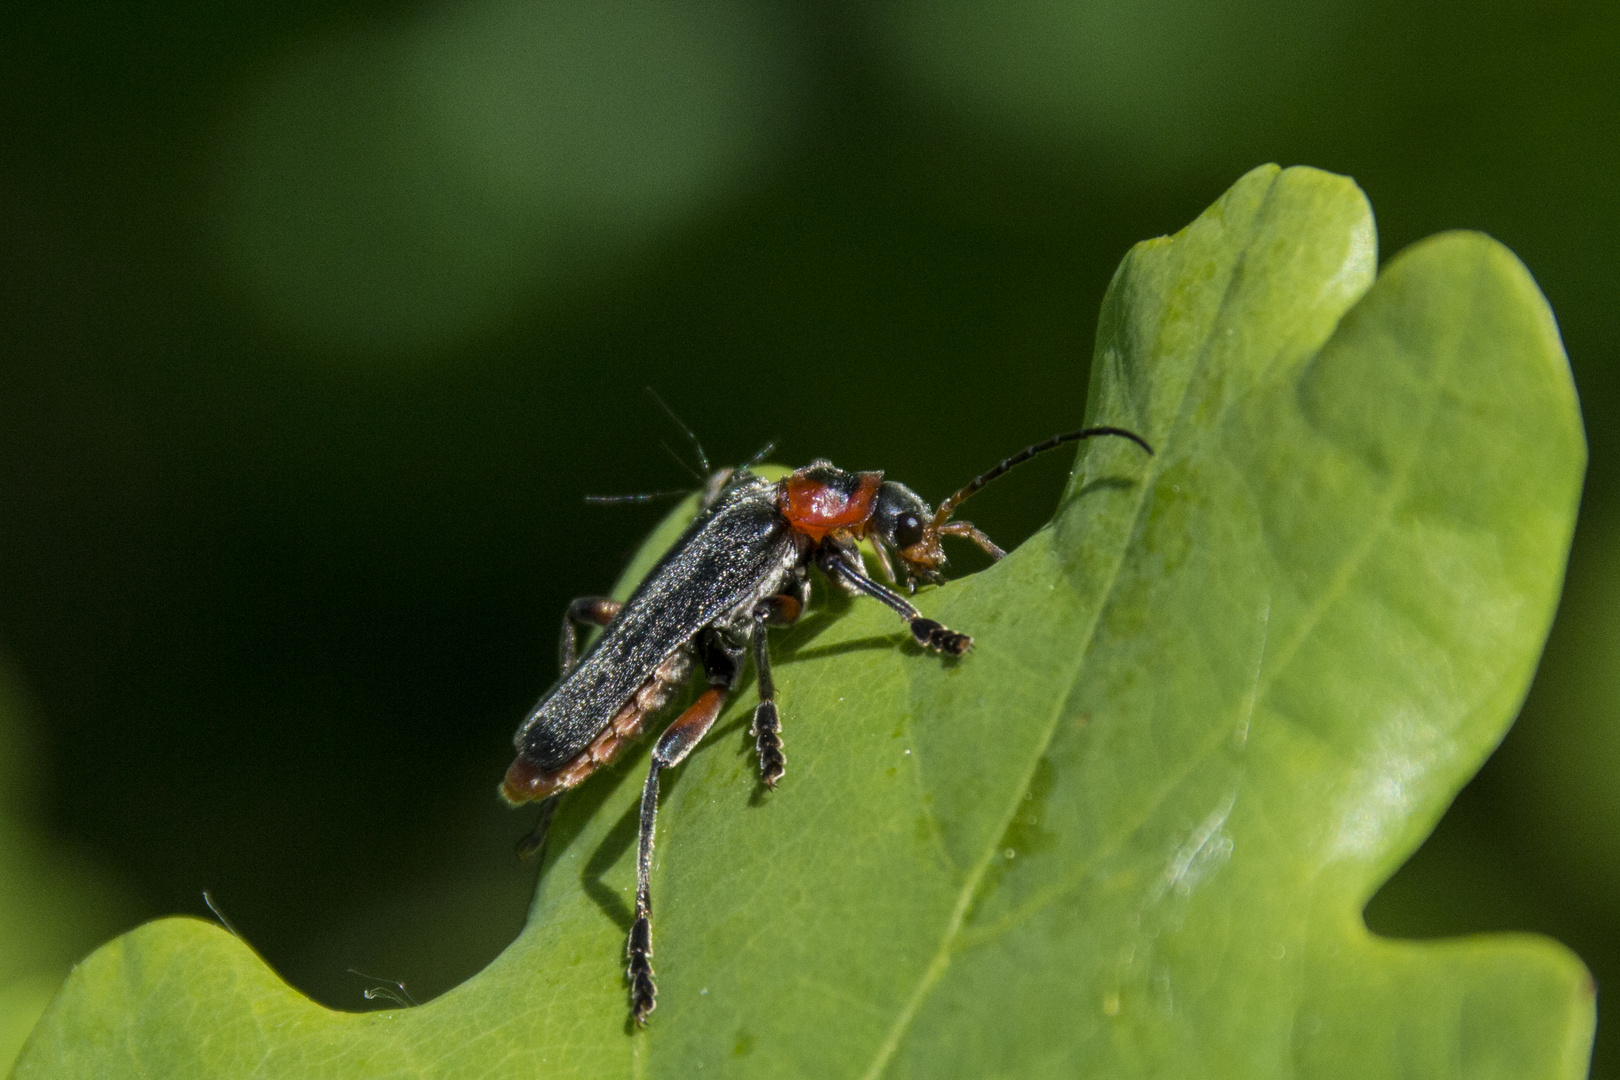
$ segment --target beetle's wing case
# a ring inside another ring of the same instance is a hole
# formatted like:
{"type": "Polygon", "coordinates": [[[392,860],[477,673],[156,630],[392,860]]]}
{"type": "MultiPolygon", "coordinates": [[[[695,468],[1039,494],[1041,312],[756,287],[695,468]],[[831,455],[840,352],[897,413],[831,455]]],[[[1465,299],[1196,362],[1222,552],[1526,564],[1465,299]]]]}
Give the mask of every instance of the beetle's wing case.
{"type": "Polygon", "coordinates": [[[735,476],[709,509],[699,515],[630,597],[619,614],[568,675],[551,688],[519,728],[513,740],[520,754],[542,770],[556,769],[583,751],[617,712],[641,688],[668,657],[687,647],[701,629],[782,588],[799,557],[793,532],[776,511],[774,483],[749,473],[735,476]]]}

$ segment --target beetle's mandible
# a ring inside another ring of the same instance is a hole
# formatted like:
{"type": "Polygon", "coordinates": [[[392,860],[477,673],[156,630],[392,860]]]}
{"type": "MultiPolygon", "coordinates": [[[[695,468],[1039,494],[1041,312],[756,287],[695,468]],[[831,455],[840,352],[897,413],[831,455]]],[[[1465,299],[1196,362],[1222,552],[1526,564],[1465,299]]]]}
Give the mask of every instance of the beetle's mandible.
{"type": "Polygon", "coordinates": [[[654,747],[641,801],[635,915],[627,946],[630,1005],[635,1023],[643,1024],[657,1001],[652,965],[650,878],[660,772],[681,762],[709,732],[751,653],[757,674],[759,703],[752,724],[763,784],[773,789],[784,775],[785,761],[766,630],[795,622],[809,600],[809,569],[816,566],[833,586],[884,603],[904,619],[917,643],[943,655],[962,656],[973,644],[970,637],[924,616],[898,591],[868,576],[857,543],[868,539],[890,584],[943,583],[945,535],[971,540],[997,560],[1005,553],[969,522],[950,520],[958,506],[992,480],[1039,453],[1073,441],[1104,435],[1126,438],[1153,453],[1145,439],[1121,428],[1095,427],[1058,435],[1007,458],[932,509],[914,491],[875,472],[848,472],[820,459],[774,483],[744,468],[715,473],[705,489],[702,510],[624,604],[605,597],[584,597],[569,604],[563,621],[560,677],[524,720],[514,738],[517,753],[500,790],[510,805],[541,801],[540,822],[519,848],[529,855],[541,849],[561,795],[619,756],[686,682],[695,664],[702,667],[708,688],[664,730],[654,747]],[[576,628],[597,625],[605,631],[581,657],[577,654],[576,628]]]}

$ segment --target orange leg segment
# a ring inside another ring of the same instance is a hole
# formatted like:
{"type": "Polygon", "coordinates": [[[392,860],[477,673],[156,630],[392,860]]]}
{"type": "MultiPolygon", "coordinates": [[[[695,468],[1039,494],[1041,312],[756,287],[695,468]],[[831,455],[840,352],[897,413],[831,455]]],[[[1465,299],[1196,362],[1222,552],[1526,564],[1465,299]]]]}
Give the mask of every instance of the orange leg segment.
{"type": "Polygon", "coordinates": [[[565,611],[559,648],[560,673],[566,677],[576,664],[578,646],[576,632],[577,627],[591,626],[606,627],[617,615],[622,607],[620,602],[609,597],[589,596],[574,599],[565,611]]]}

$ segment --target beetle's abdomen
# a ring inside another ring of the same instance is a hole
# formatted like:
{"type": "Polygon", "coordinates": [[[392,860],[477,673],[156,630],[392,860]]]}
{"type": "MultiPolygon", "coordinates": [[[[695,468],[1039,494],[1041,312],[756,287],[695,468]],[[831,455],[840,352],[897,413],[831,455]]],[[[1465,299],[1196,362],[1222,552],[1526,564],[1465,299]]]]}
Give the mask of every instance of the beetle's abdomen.
{"type": "Polygon", "coordinates": [[[669,656],[587,746],[572,759],[553,769],[544,769],[524,755],[519,755],[508,769],[501,791],[503,798],[513,806],[542,799],[577,786],[597,769],[613,762],[641,735],[648,718],[664,706],[686,680],[693,664],[690,649],[682,648],[669,656]]]}

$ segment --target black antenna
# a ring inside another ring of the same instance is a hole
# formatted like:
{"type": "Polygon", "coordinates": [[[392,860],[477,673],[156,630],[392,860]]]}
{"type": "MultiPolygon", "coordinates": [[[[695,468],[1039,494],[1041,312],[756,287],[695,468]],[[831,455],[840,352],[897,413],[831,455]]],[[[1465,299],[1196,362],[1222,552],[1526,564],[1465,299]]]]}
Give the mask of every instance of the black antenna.
{"type": "Polygon", "coordinates": [[[698,438],[651,386],[646,386],[645,390],[660,406],[675,424],[680,428],[694,448],[704,476],[698,479],[703,480],[713,470],[698,438]]]}
{"type": "Polygon", "coordinates": [[[762,461],[777,448],[777,440],[773,439],[765,444],[749,459],[737,471],[747,471],[762,461]]]}
{"type": "Polygon", "coordinates": [[[705,477],[696,471],[670,447],[663,440],[659,440],[659,445],[678,465],[684,471],[700,483],[704,482],[705,477]]]}
{"type": "Polygon", "coordinates": [[[584,500],[588,505],[642,504],[668,498],[688,495],[692,493],[691,489],[672,489],[660,492],[611,495],[585,495],[584,500]]]}
{"type": "Polygon", "coordinates": [[[1002,461],[991,469],[977,477],[941,503],[935,514],[932,524],[936,529],[949,520],[955,509],[985,486],[1017,466],[1040,454],[1067,443],[1098,436],[1115,436],[1128,439],[1139,445],[1150,455],[1154,454],[1152,447],[1141,437],[1127,430],[1111,427],[1094,427],[1056,435],[1042,442],[1031,445],[1002,461]]]}

